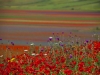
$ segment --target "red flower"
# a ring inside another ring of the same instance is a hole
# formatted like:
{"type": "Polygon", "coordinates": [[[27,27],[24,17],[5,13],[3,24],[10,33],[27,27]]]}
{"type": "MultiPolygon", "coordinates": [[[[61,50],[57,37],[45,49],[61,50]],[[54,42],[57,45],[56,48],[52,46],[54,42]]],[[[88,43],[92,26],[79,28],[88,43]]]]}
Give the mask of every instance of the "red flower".
{"type": "Polygon", "coordinates": [[[4,64],[0,64],[0,67],[4,67],[4,64]]]}
{"type": "Polygon", "coordinates": [[[41,72],[45,70],[45,66],[41,66],[40,69],[41,72]]]}
{"type": "Polygon", "coordinates": [[[100,75],[100,69],[97,69],[95,72],[96,75],[100,75]]]}
{"type": "Polygon", "coordinates": [[[82,71],[83,73],[84,69],[83,67],[79,67],[78,69],[81,73],[82,71]]]}
{"type": "Polygon", "coordinates": [[[85,63],[83,62],[81,62],[77,65],[80,67],[84,67],[85,63]]]}
{"type": "Polygon", "coordinates": [[[73,67],[71,68],[75,67],[76,63],[76,61],[73,61],[69,64],[73,67]]]}
{"type": "Polygon", "coordinates": [[[84,71],[85,62],[84,64],[84,62],[80,62],[78,65],[78,70],[82,72],[84,71]]]}
{"type": "Polygon", "coordinates": [[[71,75],[72,74],[72,70],[71,70],[67,68],[68,69],[64,70],[64,73],[67,75],[71,75]]]}
{"type": "Polygon", "coordinates": [[[11,71],[10,67],[6,67],[4,70],[4,71],[3,75],[9,75],[9,74],[11,71]]]}
{"type": "Polygon", "coordinates": [[[26,68],[26,72],[30,73],[34,73],[34,69],[30,66],[27,66],[26,68]]]}
{"type": "Polygon", "coordinates": [[[46,69],[45,69],[44,73],[47,75],[51,74],[50,73],[50,70],[46,69]]]}
{"type": "Polygon", "coordinates": [[[66,59],[63,57],[61,57],[61,63],[64,63],[66,59]]]}
{"type": "Polygon", "coordinates": [[[54,71],[56,68],[56,66],[55,65],[51,65],[49,66],[50,70],[54,71]]]}
{"type": "Polygon", "coordinates": [[[88,49],[90,49],[91,51],[92,45],[93,44],[88,44],[88,49]]]}
{"type": "Polygon", "coordinates": [[[0,68],[0,75],[3,75],[4,72],[3,69],[0,68]]]}
{"type": "Polygon", "coordinates": [[[21,73],[18,74],[21,75],[25,75],[27,74],[21,73]]]}
{"type": "Polygon", "coordinates": [[[85,72],[90,73],[92,72],[92,67],[91,66],[86,68],[85,67],[85,72]]]}
{"type": "Polygon", "coordinates": [[[100,50],[100,42],[96,41],[93,42],[94,48],[94,50],[100,50]]]}
{"type": "Polygon", "coordinates": [[[39,64],[43,61],[38,58],[40,57],[36,57],[34,61],[35,62],[33,62],[35,67],[39,66],[39,64]]]}

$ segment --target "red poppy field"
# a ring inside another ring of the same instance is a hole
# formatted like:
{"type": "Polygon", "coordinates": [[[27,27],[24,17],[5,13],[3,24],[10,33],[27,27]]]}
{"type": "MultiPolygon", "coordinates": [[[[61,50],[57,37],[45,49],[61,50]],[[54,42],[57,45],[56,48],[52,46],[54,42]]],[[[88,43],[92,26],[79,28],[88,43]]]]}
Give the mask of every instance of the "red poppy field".
{"type": "Polygon", "coordinates": [[[6,45],[6,46],[2,44],[0,46],[2,52],[0,52],[2,54],[3,52],[3,55],[0,55],[0,75],[100,75],[100,41],[96,41],[88,40],[84,41],[84,43],[80,44],[80,43],[76,41],[73,45],[69,42],[67,45],[62,42],[59,37],[49,37],[48,42],[51,45],[47,46],[35,46],[34,43],[30,44],[30,46],[17,46],[12,42],[11,41],[11,45],[6,45]]]}

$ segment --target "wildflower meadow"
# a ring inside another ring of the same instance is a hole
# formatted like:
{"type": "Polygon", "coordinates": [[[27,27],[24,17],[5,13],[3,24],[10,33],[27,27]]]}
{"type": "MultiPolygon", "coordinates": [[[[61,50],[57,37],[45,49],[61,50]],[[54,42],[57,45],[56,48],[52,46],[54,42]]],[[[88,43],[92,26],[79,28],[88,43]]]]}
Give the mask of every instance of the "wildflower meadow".
{"type": "MultiPolygon", "coordinates": [[[[68,39],[67,40],[65,36],[64,38],[64,32],[62,32],[61,36],[59,36],[54,33],[53,34],[52,36],[47,39],[47,46],[39,45],[38,49],[36,48],[35,43],[33,43],[29,44],[29,48],[23,49],[24,52],[20,54],[15,55],[9,55],[9,57],[5,55],[0,55],[0,75],[100,75],[100,45],[99,36],[96,40],[95,36],[93,40],[80,40],[79,42],[78,36],[76,37],[77,36],[72,37],[72,33],[70,33],[70,38],[68,39]],[[75,38],[77,39],[72,39],[75,38]]],[[[12,54],[11,50],[12,49],[8,47],[10,46],[6,46],[6,50],[9,50],[10,54],[12,54]]],[[[15,45],[14,42],[10,42],[10,43],[13,47],[15,45]]],[[[4,39],[0,39],[1,42],[4,39]]]]}

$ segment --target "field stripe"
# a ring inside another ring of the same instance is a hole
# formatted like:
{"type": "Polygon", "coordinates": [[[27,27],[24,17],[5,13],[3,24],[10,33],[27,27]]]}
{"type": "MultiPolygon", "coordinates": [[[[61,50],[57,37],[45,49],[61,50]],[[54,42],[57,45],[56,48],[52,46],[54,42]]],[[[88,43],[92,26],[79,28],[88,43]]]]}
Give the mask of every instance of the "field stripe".
{"type": "Polygon", "coordinates": [[[7,22],[27,22],[40,23],[51,23],[58,24],[56,23],[67,24],[74,24],[72,23],[77,24],[100,24],[100,22],[98,21],[94,22],[96,21],[89,21],[91,22],[87,21],[49,21],[37,20],[25,20],[13,19],[0,19],[0,21],[7,22]]]}

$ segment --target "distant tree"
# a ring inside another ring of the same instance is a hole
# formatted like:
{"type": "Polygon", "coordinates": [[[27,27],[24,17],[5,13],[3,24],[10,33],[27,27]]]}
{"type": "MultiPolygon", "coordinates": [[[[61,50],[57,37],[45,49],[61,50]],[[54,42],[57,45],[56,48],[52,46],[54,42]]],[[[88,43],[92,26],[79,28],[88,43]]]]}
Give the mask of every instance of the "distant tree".
{"type": "Polygon", "coordinates": [[[100,28],[98,27],[96,27],[96,30],[100,30],[100,28]]]}
{"type": "Polygon", "coordinates": [[[74,8],[71,8],[71,10],[74,10],[74,8]]]}

